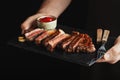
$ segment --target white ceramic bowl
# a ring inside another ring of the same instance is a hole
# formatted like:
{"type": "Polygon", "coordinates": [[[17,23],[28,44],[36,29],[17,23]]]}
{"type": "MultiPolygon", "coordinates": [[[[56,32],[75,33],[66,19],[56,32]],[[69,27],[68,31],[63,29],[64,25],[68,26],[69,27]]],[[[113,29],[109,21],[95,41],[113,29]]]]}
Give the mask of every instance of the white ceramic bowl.
{"type": "Polygon", "coordinates": [[[44,28],[42,29],[48,30],[55,29],[57,25],[57,18],[53,16],[40,16],[42,17],[38,17],[37,20],[37,26],[40,28],[44,28]],[[54,19],[53,21],[47,22],[42,22],[39,20],[45,18],[46,17],[50,17],[54,19]]]}

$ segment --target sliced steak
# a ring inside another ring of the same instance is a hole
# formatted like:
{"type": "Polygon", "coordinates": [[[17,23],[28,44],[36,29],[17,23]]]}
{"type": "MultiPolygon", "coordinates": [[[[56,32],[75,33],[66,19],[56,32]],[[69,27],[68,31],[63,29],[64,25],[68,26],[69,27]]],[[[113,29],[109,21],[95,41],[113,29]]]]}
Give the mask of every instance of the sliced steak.
{"type": "Polygon", "coordinates": [[[48,44],[47,49],[52,52],[55,48],[57,44],[58,44],[63,40],[69,37],[71,35],[67,34],[61,34],[52,39],[48,41],[48,44]]]}
{"type": "Polygon", "coordinates": [[[42,40],[51,35],[54,33],[55,33],[56,30],[49,30],[44,32],[36,38],[35,41],[36,44],[40,44],[42,40]]]}
{"type": "Polygon", "coordinates": [[[88,34],[84,34],[84,37],[81,38],[81,40],[78,45],[76,49],[76,52],[82,52],[91,53],[95,51],[95,47],[93,43],[92,44],[92,39],[91,38],[88,34]]]}
{"type": "Polygon", "coordinates": [[[27,33],[25,33],[25,36],[27,40],[32,41],[34,40],[32,39],[34,39],[40,34],[43,32],[44,32],[44,30],[39,28],[37,28],[27,33]]]}
{"type": "Polygon", "coordinates": [[[68,52],[75,52],[76,48],[81,40],[83,39],[81,38],[85,35],[82,34],[78,34],[80,35],[77,35],[71,43],[71,45],[70,43],[67,49],[68,52]]]}
{"type": "Polygon", "coordinates": [[[64,40],[61,44],[61,48],[64,50],[65,50],[67,46],[71,43],[76,36],[79,35],[79,32],[73,32],[71,36],[64,40]]]}
{"type": "Polygon", "coordinates": [[[49,41],[54,38],[62,34],[66,34],[65,33],[62,29],[57,29],[59,30],[55,30],[57,31],[53,34],[49,36],[42,42],[44,46],[47,46],[49,41]]]}

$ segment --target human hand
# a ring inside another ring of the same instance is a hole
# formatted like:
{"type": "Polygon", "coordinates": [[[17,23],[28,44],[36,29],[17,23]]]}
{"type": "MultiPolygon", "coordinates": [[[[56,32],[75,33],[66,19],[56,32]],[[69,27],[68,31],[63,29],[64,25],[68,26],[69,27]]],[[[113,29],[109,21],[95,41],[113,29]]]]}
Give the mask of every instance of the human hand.
{"type": "Polygon", "coordinates": [[[119,35],[115,41],[114,46],[109,49],[105,54],[103,57],[103,58],[100,59],[96,62],[106,62],[112,64],[114,64],[120,60],[120,37],[119,35]]]}
{"type": "Polygon", "coordinates": [[[42,13],[38,13],[29,17],[21,24],[22,34],[23,34],[28,30],[33,28],[37,26],[36,19],[41,16],[45,15],[47,15],[42,13]]]}

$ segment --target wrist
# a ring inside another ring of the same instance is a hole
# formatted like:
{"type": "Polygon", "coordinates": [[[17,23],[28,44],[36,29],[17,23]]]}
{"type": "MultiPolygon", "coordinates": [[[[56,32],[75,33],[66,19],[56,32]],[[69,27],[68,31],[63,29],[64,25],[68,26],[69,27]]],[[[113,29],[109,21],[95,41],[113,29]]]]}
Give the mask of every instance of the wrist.
{"type": "Polygon", "coordinates": [[[54,11],[53,13],[53,11],[41,10],[37,12],[38,16],[39,14],[41,15],[45,15],[56,16],[54,17],[58,18],[59,14],[56,14],[58,13],[54,11]]]}

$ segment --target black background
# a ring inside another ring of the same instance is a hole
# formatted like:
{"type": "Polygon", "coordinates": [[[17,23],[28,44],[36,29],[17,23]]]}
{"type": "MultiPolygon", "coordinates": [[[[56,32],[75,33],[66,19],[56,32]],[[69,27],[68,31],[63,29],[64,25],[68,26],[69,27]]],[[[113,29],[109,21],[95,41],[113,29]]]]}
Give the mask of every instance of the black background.
{"type": "MultiPolygon", "coordinates": [[[[9,77],[7,76],[3,78],[16,79],[23,79],[23,74],[26,79],[32,79],[40,78],[38,79],[45,78],[43,79],[48,78],[52,79],[53,78],[58,79],[56,78],[63,79],[76,79],[78,78],[79,80],[84,78],[84,80],[88,79],[91,80],[102,80],[112,78],[116,80],[118,79],[119,80],[120,72],[119,67],[120,69],[120,64],[119,62],[113,65],[106,63],[102,63],[96,64],[90,67],[86,67],[76,64],[56,59],[46,56],[31,52],[7,45],[7,41],[8,41],[13,37],[20,34],[21,33],[20,24],[28,17],[36,13],[39,8],[42,1],[43,0],[14,0],[16,1],[7,0],[1,1],[3,2],[0,2],[2,4],[1,9],[1,27],[0,31],[1,35],[0,42],[0,51],[1,49],[0,55],[0,59],[1,75],[10,75],[9,77]],[[32,76],[27,77],[29,75],[39,75],[34,77],[32,76]],[[15,76],[11,75],[16,75],[16,78],[15,76]],[[22,76],[17,76],[20,75],[22,76]]],[[[103,2],[96,2],[95,0],[87,1],[78,1],[73,0],[71,4],[67,9],[60,17],[57,22],[62,25],[66,25],[71,27],[75,27],[88,30],[94,32],[98,24],[106,25],[110,24],[110,26],[104,27],[102,28],[108,28],[112,30],[111,35],[116,37],[119,33],[119,15],[120,11],[118,11],[119,9],[119,4],[117,3],[120,3],[118,0],[115,1],[111,0],[100,0],[103,2]],[[86,26],[87,24],[87,27],[83,27],[86,26]]]]}

